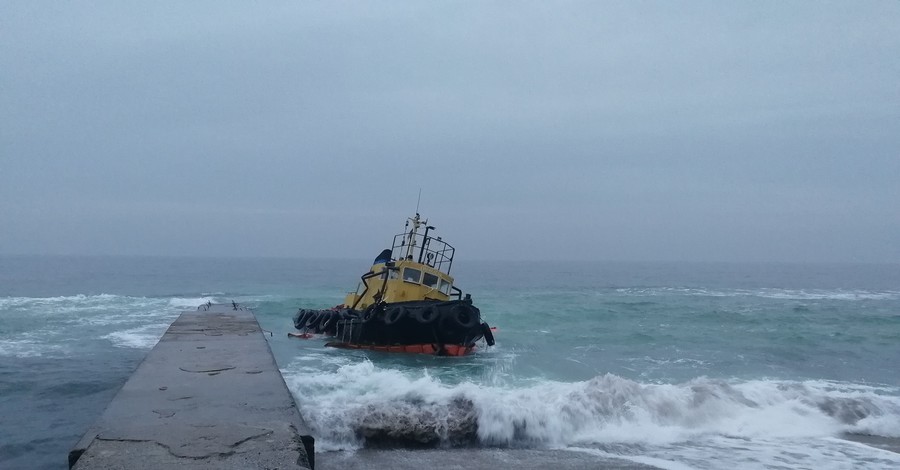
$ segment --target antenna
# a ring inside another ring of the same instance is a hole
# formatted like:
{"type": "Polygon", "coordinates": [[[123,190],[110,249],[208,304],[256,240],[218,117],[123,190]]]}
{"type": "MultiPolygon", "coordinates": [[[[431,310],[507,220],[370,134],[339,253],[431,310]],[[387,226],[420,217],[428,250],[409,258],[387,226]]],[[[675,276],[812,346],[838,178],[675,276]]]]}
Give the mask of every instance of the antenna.
{"type": "Polygon", "coordinates": [[[419,212],[419,207],[421,198],[421,194],[422,190],[423,189],[419,188],[419,192],[417,202],[416,210],[416,214],[420,213],[419,212]]]}

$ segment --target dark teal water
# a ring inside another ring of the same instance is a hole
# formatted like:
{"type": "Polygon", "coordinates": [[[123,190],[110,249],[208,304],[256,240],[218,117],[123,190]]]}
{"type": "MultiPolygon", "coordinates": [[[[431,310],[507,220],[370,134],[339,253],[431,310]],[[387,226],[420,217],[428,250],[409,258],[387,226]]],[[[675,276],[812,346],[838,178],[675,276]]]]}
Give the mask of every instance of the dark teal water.
{"type": "Polygon", "coordinates": [[[604,456],[614,455],[667,468],[900,468],[900,456],[839,438],[849,432],[900,439],[900,265],[773,265],[565,262],[468,262],[461,257],[453,267],[458,285],[472,295],[488,321],[497,328],[498,345],[462,359],[394,355],[324,348],[324,339],[289,340],[292,313],[299,307],[322,308],[339,303],[367,268],[367,261],[65,257],[0,257],[0,464],[0,468],[65,468],[67,451],[94,420],[179,311],[207,302],[235,301],[254,308],[286,379],[309,422],[318,430],[319,449],[354,449],[362,445],[354,430],[373,415],[392,422],[427,418],[439,423],[455,420],[454,399],[472,402],[478,419],[478,445],[561,447],[604,456]]]}

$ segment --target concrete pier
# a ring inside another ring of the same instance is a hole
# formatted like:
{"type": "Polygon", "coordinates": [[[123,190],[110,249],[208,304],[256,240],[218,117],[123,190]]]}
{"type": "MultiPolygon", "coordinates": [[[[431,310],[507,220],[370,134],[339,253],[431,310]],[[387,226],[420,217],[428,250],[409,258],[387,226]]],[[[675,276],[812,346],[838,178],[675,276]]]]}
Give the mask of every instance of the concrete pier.
{"type": "Polygon", "coordinates": [[[118,393],[92,428],[86,433],[69,454],[69,466],[76,470],[124,468],[131,469],[184,468],[189,469],[314,468],[313,440],[279,371],[267,342],[253,313],[237,305],[202,305],[197,311],[183,312],[171,326],[118,393]]]}

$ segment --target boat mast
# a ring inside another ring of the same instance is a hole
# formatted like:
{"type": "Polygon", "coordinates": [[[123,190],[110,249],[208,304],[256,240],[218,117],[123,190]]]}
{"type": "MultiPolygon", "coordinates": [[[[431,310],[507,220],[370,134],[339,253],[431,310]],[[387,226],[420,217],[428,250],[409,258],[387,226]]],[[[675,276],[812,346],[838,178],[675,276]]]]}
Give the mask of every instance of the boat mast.
{"type": "Polygon", "coordinates": [[[405,254],[404,259],[413,259],[413,255],[415,247],[417,243],[416,238],[418,228],[422,224],[419,213],[417,212],[414,218],[409,218],[407,224],[412,221],[412,227],[407,235],[407,249],[405,254]]]}
{"type": "MultiPolygon", "coordinates": [[[[416,238],[418,229],[422,223],[420,219],[419,208],[421,197],[421,188],[419,188],[415,217],[413,218],[408,218],[407,225],[408,227],[410,220],[412,223],[412,227],[407,236],[407,249],[404,258],[411,260],[413,259],[415,247],[417,243],[416,238]]],[[[427,225],[427,219],[423,222],[427,225]]],[[[421,251],[419,257],[421,260],[421,251]]]]}

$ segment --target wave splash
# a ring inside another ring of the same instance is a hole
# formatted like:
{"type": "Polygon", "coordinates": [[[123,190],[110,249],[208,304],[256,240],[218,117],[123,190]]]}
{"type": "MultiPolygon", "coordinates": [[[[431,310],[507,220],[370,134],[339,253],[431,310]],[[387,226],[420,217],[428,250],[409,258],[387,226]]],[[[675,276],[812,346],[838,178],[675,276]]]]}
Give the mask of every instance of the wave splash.
{"type": "Polygon", "coordinates": [[[895,390],[822,381],[724,381],[701,377],[682,384],[644,384],[609,374],[574,383],[548,382],[520,388],[487,387],[470,383],[448,386],[426,374],[412,378],[396,370],[377,368],[370,362],[341,366],[335,373],[302,374],[285,373],[306,420],[317,430],[323,450],[351,449],[375,445],[407,445],[446,446],[473,445],[535,447],[605,444],[665,445],[713,436],[753,439],[828,437],[847,432],[900,438],[900,400],[895,390]]]}
{"type": "Polygon", "coordinates": [[[755,297],[782,300],[826,300],[849,301],[900,300],[900,291],[878,291],[859,289],[795,289],[773,288],[749,289],[716,289],[677,287],[651,287],[647,288],[617,288],[616,293],[632,296],[646,297],[676,295],[704,297],[755,297]]]}
{"type": "Polygon", "coordinates": [[[109,294],[78,294],[66,296],[44,297],[0,297],[0,357],[65,357],[90,348],[93,341],[104,341],[121,348],[148,349],[155,344],[171,322],[182,310],[195,308],[208,301],[216,301],[213,297],[193,297],[185,296],[163,297],[150,297],[109,294]]]}

